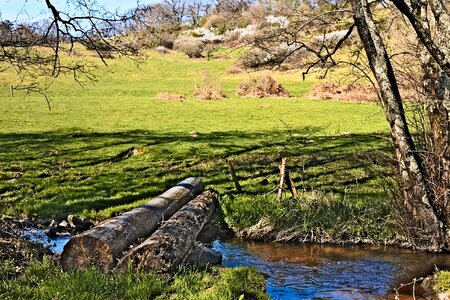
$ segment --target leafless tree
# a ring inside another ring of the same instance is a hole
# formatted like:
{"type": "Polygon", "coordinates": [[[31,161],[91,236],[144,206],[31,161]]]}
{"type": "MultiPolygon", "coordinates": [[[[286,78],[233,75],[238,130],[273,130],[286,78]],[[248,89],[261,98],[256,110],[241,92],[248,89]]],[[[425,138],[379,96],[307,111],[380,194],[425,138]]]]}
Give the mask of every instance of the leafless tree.
{"type": "Polygon", "coordinates": [[[49,0],[42,0],[47,10],[44,21],[31,23],[3,20],[0,24],[0,71],[13,70],[17,76],[16,89],[24,88],[28,91],[43,92],[46,87],[43,78],[52,79],[64,74],[71,74],[75,80],[81,83],[86,79],[93,80],[92,66],[82,61],[69,62],[63,59],[63,55],[73,55],[75,45],[82,45],[95,51],[100,59],[106,64],[106,56],[112,53],[117,53],[125,55],[134,55],[137,50],[116,37],[124,33],[127,22],[132,16],[133,12],[122,14],[111,12],[99,5],[96,1],[80,0],[66,0],[64,4],[65,10],[60,9],[61,2],[49,0]]]}

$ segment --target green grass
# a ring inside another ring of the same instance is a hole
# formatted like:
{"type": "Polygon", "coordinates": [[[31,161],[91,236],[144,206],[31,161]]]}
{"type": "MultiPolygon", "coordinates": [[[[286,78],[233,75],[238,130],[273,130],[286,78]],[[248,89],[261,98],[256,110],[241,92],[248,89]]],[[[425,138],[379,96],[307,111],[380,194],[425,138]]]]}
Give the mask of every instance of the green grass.
{"type": "Polygon", "coordinates": [[[23,275],[12,280],[0,280],[0,297],[5,300],[28,299],[58,299],[62,300],[79,299],[168,299],[224,299],[269,299],[265,292],[265,279],[254,268],[212,269],[204,271],[180,270],[173,278],[171,282],[153,273],[128,270],[122,273],[105,273],[95,269],[90,269],[83,271],[74,270],[65,273],[54,263],[47,258],[40,262],[35,262],[28,267],[23,275]]]}
{"type": "Polygon", "coordinates": [[[300,73],[272,73],[295,96],[288,99],[247,99],[234,96],[239,82],[257,73],[225,75],[226,70],[233,68],[233,59],[191,60],[179,54],[164,55],[149,53],[148,60],[137,68],[132,61],[125,59],[110,60],[107,67],[98,65],[98,82],[81,87],[70,78],[61,78],[55,81],[49,93],[53,110],[48,111],[44,98],[34,95],[23,98],[19,93],[9,99],[7,84],[0,91],[0,193],[1,213],[49,218],[67,212],[92,218],[106,218],[141,204],[188,176],[199,176],[209,188],[220,190],[227,221],[237,230],[256,224],[262,218],[269,218],[279,229],[301,224],[306,231],[318,227],[337,237],[342,235],[338,228],[359,226],[349,234],[381,240],[391,238],[395,235],[391,227],[390,204],[380,183],[390,171],[383,160],[391,151],[390,143],[386,142],[387,128],[381,108],[373,104],[357,104],[310,100],[303,97],[316,80],[301,81],[300,73]],[[278,180],[278,165],[280,157],[287,157],[292,176],[301,194],[301,199],[280,204],[274,202],[275,194],[271,193],[278,180]],[[203,80],[205,74],[221,83],[228,96],[225,100],[201,101],[193,98],[192,93],[196,82],[203,80]],[[226,158],[232,158],[245,193],[241,195],[236,194],[225,163],[226,158]],[[187,95],[186,100],[158,100],[154,97],[161,91],[187,95]],[[142,147],[145,151],[139,155],[128,157],[122,154],[132,147],[142,147]],[[320,209],[307,213],[313,206],[306,203],[319,203],[320,209]],[[192,131],[198,132],[198,137],[189,136],[192,131]]]}
{"type": "Polygon", "coordinates": [[[441,270],[441,271],[436,272],[433,277],[433,291],[437,293],[441,293],[448,292],[450,291],[450,271],[445,271],[441,270]]]}

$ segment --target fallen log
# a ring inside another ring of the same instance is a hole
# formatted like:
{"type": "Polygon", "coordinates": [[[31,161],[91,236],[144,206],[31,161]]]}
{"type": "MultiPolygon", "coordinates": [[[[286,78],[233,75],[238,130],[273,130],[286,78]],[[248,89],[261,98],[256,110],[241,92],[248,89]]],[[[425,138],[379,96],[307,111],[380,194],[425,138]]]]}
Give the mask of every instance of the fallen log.
{"type": "Polygon", "coordinates": [[[197,241],[193,244],[190,252],[185,259],[185,264],[198,267],[204,267],[214,265],[218,265],[222,263],[222,254],[219,252],[209,248],[205,246],[200,242],[197,241]]]}
{"type": "Polygon", "coordinates": [[[161,222],[168,219],[203,189],[203,185],[198,178],[191,177],[183,181],[147,203],[121,215],[108,220],[72,238],[66,245],[61,255],[61,264],[64,269],[75,268],[84,268],[91,265],[94,265],[103,270],[108,270],[113,268],[119,257],[128,246],[140,238],[146,237],[155,231],[159,226],[161,222]]]}
{"type": "Polygon", "coordinates": [[[147,239],[142,243],[128,252],[121,260],[116,268],[120,269],[124,269],[130,266],[135,268],[144,269],[150,269],[160,273],[172,271],[178,266],[184,263],[191,252],[196,250],[196,238],[204,225],[211,216],[217,206],[217,193],[209,190],[198,196],[187,204],[175,214],[147,239]]]}

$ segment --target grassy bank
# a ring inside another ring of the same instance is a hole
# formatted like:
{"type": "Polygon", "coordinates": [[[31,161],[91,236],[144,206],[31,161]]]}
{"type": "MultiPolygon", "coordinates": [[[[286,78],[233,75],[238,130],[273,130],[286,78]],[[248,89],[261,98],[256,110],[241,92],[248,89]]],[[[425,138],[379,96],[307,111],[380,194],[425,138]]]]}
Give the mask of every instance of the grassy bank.
{"type": "Polygon", "coordinates": [[[186,270],[180,270],[170,281],[152,273],[129,270],[123,273],[106,273],[93,269],[82,271],[63,272],[55,263],[45,258],[42,262],[34,262],[26,269],[23,275],[11,280],[2,280],[0,273],[0,295],[4,300],[27,299],[150,299],[260,299],[270,299],[265,293],[265,278],[252,268],[214,269],[197,272],[186,270]]]}

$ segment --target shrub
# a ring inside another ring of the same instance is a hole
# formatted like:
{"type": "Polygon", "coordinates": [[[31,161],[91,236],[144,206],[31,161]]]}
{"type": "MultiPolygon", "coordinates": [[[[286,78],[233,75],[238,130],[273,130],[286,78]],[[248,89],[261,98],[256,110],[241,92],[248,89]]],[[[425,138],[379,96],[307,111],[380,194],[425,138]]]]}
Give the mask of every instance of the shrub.
{"type": "Polygon", "coordinates": [[[142,48],[146,48],[148,49],[157,47],[162,46],[168,49],[173,49],[175,39],[180,29],[179,27],[174,25],[168,24],[158,25],[150,26],[142,30],[129,33],[130,37],[132,40],[133,46],[140,49],[142,48]]]}
{"type": "Polygon", "coordinates": [[[209,16],[205,22],[204,27],[209,29],[212,28],[215,34],[222,35],[226,33],[226,32],[235,28],[244,28],[251,24],[251,20],[247,16],[241,15],[242,16],[233,15],[231,16],[225,13],[215,14],[209,16]]]}
{"type": "Polygon", "coordinates": [[[377,94],[374,88],[369,84],[353,83],[348,85],[331,82],[326,82],[322,83],[315,84],[313,91],[306,95],[317,99],[326,99],[324,100],[332,99],[341,101],[352,102],[376,102],[378,99],[377,94]]]}
{"type": "Polygon", "coordinates": [[[181,52],[182,52],[188,56],[190,58],[200,58],[204,57],[203,52],[205,48],[205,44],[204,42],[200,40],[190,39],[179,39],[175,41],[174,49],[181,52]]]}
{"type": "Polygon", "coordinates": [[[240,96],[252,98],[282,97],[290,97],[290,93],[279,83],[272,78],[272,77],[268,75],[264,75],[256,78],[253,78],[241,84],[236,92],[240,96]]]}
{"type": "Polygon", "coordinates": [[[225,98],[226,96],[222,90],[221,84],[212,78],[208,72],[203,73],[203,79],[198,83],[196,85],[194,91],[194,95],[196,99],[203,100],[212,100],[225,98]]]}
{"type": "Polygon", "coordinates": [[[204,24],[204,27],[207,28],[217,28],[221,26],[228,21],[223,15],[219,14],[213,14],[208,17],[207,18],[204,24]]]}

